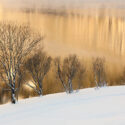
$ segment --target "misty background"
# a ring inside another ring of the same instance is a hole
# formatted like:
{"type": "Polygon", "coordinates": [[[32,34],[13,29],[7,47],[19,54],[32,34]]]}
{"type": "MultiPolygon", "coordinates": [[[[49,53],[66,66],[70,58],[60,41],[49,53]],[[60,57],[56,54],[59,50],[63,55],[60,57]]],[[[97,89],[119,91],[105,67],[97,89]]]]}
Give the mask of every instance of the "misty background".
{"type": "Polygon", "coordinates": [[[42,8],[48,7],[55,8],[59,7],[58,8],[62,7],[69,8],[69,7],[72,8],[83,8],[88,7],[86,8],[91,7],[103,7],[105,6],[109,8],[114,8],[112,7],[117,8],[117,7],[120,8],[124,8],[125,6],[125,0],[0,0],[0,3],[4,5],[6,7],[12,7],[16,8],[31,7],[41,8],[44,7],[42,8]]]}

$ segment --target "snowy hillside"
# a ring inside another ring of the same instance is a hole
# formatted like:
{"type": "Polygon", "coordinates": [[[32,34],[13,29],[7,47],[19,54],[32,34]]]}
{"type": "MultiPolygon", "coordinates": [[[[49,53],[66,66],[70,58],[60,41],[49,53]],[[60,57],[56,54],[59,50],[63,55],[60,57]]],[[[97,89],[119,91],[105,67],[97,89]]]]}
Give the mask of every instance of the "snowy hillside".
{"type": "Polygon", "coordinates": [[[98,90],[93,89],[95,88],[81,90],[77,93],[74,93],[70,95],[68,95],[64,93],[54,94],[41,97],[32,98],[32,99],[21,100],[15,105],[11,104],[1,105],[0,108],[0,125],[125,125],[125,86],[119,86],[114,87],[110,87],[102,88],[98,90]]]}

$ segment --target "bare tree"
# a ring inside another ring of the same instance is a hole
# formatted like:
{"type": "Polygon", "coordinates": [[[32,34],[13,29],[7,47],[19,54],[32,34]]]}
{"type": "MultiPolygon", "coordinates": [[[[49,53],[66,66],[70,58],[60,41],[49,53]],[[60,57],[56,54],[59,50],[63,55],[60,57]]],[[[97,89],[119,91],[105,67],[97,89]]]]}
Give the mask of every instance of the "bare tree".
{"type": "MultiPolygon", "coordinates": [[[[72,93],[73,91],[72,82],[75,77],[80,70],[81,72],[80,76],[84,71],[84,69],[82,69],[81,64],[78,59],[76,55],[70,55],[70,56],[65,58],[61,64],[61,62],[60,58],[56,58],[55,61],[56,68],[57,74],[64,88],[67,93],[72,93]]],[[[80,77],[81,79],[81,76],[80,77]]]]}
{"type": "Polygon", "coordinates": [[[15,94],[19,87],[18,83],[17,82],[17,76],[19,79],[20,75],[20,68],[23,63],[25,58],[38,43],[44,38],[37,34],[36,34],[31,31],[30,27],[23,25],[18,25],[11,23],[0,23],[0,61],[1,69],[0,76],[1,78],[8,87],[9,90],[10,88],[11,94],[11,102],[14,103],[16,102],[16,98],[15,94]]]}
{"type": "Polygon", "coordinates": [[[37,52],[33,57],[29,58],[25,64],[25,66],[29,73],[31,74],[33,81],[32,83],[35,85],[33,86],[28,83],[26,84],[30,87],[33,88],[35,92],[39,95],[43,95],[43,87],[42,83],[44,78],[48,72],[50,68],[51,63],[51,59],[52,60],[50,56],[47,56],[47,55],[43,50],[42,48],[39,52],[38,50],[38,54],[37,52]]]}
{"type": "Polygon", "coordinates": [[[106,85],[106,81],[105,70],[104,65],[105,67],[105,59],[100,57],[97,57],[97,58],[93,60],[93,69],[95,82],[97,87],[101,87],[106,85]]]}

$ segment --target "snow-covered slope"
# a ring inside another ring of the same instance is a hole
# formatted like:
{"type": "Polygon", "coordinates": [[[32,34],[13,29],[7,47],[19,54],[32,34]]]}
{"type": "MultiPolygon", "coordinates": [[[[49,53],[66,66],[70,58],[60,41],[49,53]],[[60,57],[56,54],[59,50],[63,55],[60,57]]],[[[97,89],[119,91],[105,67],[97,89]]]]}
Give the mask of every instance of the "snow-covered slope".
{"type": "Polygon", "coordinates": [[[1,105],[0,108],[0,125],[125,125],[125,86],[119,86],[114,87],[107,87],[96,90],[93,88],[80,90],[79,92],[68,95],[64,93],[54,94],[41,97],[31,98],[32,99],[21,100],[15,105],[11,104],[1,105]]]}

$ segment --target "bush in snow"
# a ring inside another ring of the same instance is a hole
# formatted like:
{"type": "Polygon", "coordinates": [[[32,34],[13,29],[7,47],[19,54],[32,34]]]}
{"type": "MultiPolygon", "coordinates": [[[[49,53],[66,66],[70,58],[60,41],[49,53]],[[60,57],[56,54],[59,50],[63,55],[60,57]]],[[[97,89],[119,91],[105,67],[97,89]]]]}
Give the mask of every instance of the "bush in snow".
{"type": "Polygon", "coordinates": [[[72,83],[76,75],[79,75],[79,78],[81,78],[85,71],[85,69],[81,64],[79,60],[76,55],[71,55],[67,57],[61,62],[61,59],[59,57],[55,59],[56,72],[57,72],[58,77],[60,80],[64,88],[67,93],[72,93],[73,91],[73,87],[72,83]]]}
{"type": "Polygon", "coordinates": [[[105,68],[105,59],[100,57],[97,57],[97,58],[93,60],[93,69],[95,82],[97,87],[101,87],[106,85],[107,84],[106,81],[105,68]]]}
{"type": "Polygon", "coordinates": [[[42,49],[35,54],[34,55],[34,56],[30,58],[26,61],[25,66],[26,70],[31,74],[33,81],[32,83],[35,85],[32,85],[28,83],[26,84],[33,89],[38,95],[42,95],[43,93],[43,87],[42,83],[44,78],[47,74],[50,69],[51,64],[51,60],[52,60],[50,56],[46,56],[48,55],[42,50],[44,49],[42,49]]]}

